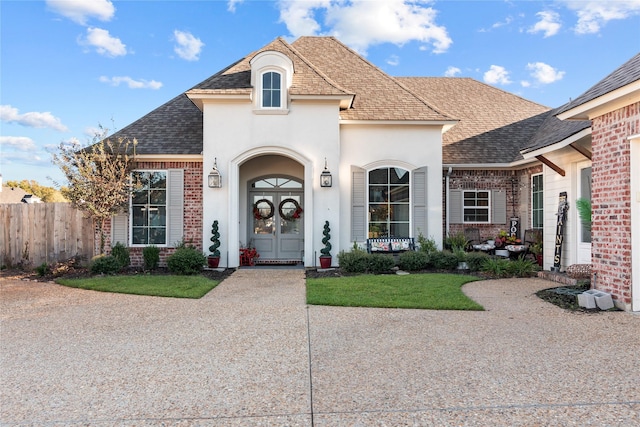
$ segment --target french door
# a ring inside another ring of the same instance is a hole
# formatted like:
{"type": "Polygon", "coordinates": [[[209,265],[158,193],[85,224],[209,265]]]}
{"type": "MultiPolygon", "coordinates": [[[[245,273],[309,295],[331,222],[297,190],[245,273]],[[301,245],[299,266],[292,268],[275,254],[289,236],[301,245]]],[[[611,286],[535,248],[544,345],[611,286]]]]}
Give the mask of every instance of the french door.
{"type": "MultiPolygon", "coordinates": [[[[591,263],[591,231],[590,227],[583,225],[578,214],[576,223],[577,229],[577,256],[576,263],[581,264],[587,264],[591,263]]],[[[578,197],[591,200],[591,163],[589,162],[578,163],[578,197]]]]}
{"type": "Polygon", "coordinates": [[[250,191],[249,236],[260,257],[259,260],[301,260],[304,244],[304,210],[302,205],[303,199],[303,191],[250,191]]]}

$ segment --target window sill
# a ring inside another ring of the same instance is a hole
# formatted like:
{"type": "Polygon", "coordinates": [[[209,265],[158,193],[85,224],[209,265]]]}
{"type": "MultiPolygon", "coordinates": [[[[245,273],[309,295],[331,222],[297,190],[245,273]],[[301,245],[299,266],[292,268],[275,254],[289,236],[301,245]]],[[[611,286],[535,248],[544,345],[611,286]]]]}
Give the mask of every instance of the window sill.
{"type": "Polygon", "coordinates": [[[257,115],[288,115],[289,111],[288,109],[278,109],[276,108],[272,109],[268,109],[264,108],[266,109],[255,109],[254,108],[253,113],[257,115]]]}

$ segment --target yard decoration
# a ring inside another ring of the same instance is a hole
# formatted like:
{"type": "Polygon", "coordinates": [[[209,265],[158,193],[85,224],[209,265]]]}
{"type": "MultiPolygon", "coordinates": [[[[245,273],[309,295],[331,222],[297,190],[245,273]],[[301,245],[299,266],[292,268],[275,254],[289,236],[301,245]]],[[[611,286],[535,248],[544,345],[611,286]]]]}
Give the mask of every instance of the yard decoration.
{"type": "Polygon", "coordinates": [[[330,252],[332,247],[330,243],[330,230],[329,221],[325,221],[323,229],[323,236],[322,242],[325,246],[321,250],[320,262],[321,268],[331,268],[332,257],[330,252]]]}
{"type": "Polygon", "coordinates": [[[219,264],[220,258],[220,253],[219,248],[221,244],[219,238],[220,238],[220,234],[218,230],[218,220],[214,220],[212,227],[212,236],[210,239],[212,244],[209,248],[210,254],[207,259],[207,263],[210,268],[217,268],[219,264]]]}

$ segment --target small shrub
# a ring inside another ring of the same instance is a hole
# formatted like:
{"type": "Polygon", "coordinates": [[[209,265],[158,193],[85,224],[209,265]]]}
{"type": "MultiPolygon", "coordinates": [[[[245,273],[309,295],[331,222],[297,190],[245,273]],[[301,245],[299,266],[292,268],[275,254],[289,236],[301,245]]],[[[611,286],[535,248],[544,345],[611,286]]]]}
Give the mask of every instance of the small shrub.
{"type": "Polygon", "coordinates": [[[372,254],[368,254],[368,272],[375,274],[380,274],[389,272],[395,266],[395,262],[394,257],[390,255],[372,254]]]}
{"type": "Polygon", "coordinates": [[[484,263],[490,256],[483,252],[471,252],[467,254],[466,261],[470,271],[480,271],[484,263]]]}
{"type": "Polygon", "coordinates": [[[430,260],[432,265],[435,269],[442,270],[452,270],[456,268],[458,264],[458,259],[455,254],[449,251],[438,251],[430,255],[430,260]]]}
{"type": "Polygon", "coordinates": [[[509,262],[506,267],[506,271],[507,275],[511,276],[520,277],[529,277],[533,275],[538,269],[537,264],[529,260],[524,259],[522,256],[517,259],[509,262]]]}
{"type": "Polygon", "coordinates": [[[357,249],[350,252],[346,252],[342,251],[338,254],[338,260],[340,268],[349,273],[366,273],[368,266],[368,261],[367,259],[368,255],[365,251],[357,249]]]}
{"type": "Polygon", "coordinates": [[[420,232],[417,239],[420,251],[423,252],[430,254],[438,251],[438,248],[436,243],[434,239],[432,238],[425,238],[423,234],[420,232]]]}
{"type": "Polygon", "coordinates": [[[129,249],[125,247],[122,243],[118,242],[113,246],[111,250],[111,254],[120,264],[121,268],[127,268],[130,264],[130,260],[129,249]]]}
{"type": "Polygon", "coordinates": [[[122,269],[121,262],[111,255],[95,257],[92,261],[90,269],[91,273],[96,274],[102,274],[111,275],[115,274],[122,269]]]}
{"type": "Polygon", "coordinates": [[[508,260],[493,257],[489,257],[482,263],[481,271],[488,273],[496,277],[502,277],[506,275],[507,269],[508,260]]]}
{"type": "Polygon", "coordinates": [[[427,268],[429,263],[429,256],[427,252],[422,250],[420,251],[407,251],[399,255],[399,267],[404,270],[411,271],[417,271],[422,270],[427,268]]]}
{"type": "Polygon", "coordinates": [[[195,248],[191,246],[184,246],[176,249],[174,253],[167,258],[167,265],[169,270],[174,273],[180,275],[191,275],[200,273],[203,269],[206,259],[205,255],[200,252],[195,248]]]}
{"type": "Polygon", "coordinates": [[[464,249],[468,246],[469,242],[463,232],[459,232],[454,234],[449,234],[446,239],[446,247],[452,250],[459,249],[464,249]]]}
{"type": "Polygon", "coordinates": [[[43,277],[44,276],[50,271],[50,267],[49,266],[46,262],[44,262],[39,266],[35,268],[35,269],[39,277],[43,277]]]}
{"type": "Polygon", "coordinates": [[[144,268],[146,270],[153,270],[157,268],[159,264],[160,256],[159,258],[160,250],[155,244],[150,246],[146,246],[143,250],[143,254],[144,268]]]}

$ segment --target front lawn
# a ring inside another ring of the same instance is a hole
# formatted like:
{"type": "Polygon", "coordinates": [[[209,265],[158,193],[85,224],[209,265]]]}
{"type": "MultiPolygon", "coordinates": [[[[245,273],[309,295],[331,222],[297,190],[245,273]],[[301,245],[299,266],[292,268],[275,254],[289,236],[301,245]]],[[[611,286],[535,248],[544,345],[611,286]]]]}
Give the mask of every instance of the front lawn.
{"type": "Polygon", "coordinates": [[[201,298],[221,282],[218,280],[212,280],[203,276],[150,275],[135,275],[97,276],[86,278],[66,279],[62,278],[55,281],[66,286],[90,290],[140,295],[182,298],[201,298]]]}
{"type": "Polygon", "coordinates": [[[427,309],[440,310],[483,310],[483,307],[466,296],[461,290],[462,285],[479,279],[471,276],[448,274],[413,274],[409,275],[365,275],[319,278],[307,278],[307,304],[318,305],[362,307],[427,309]]]}

